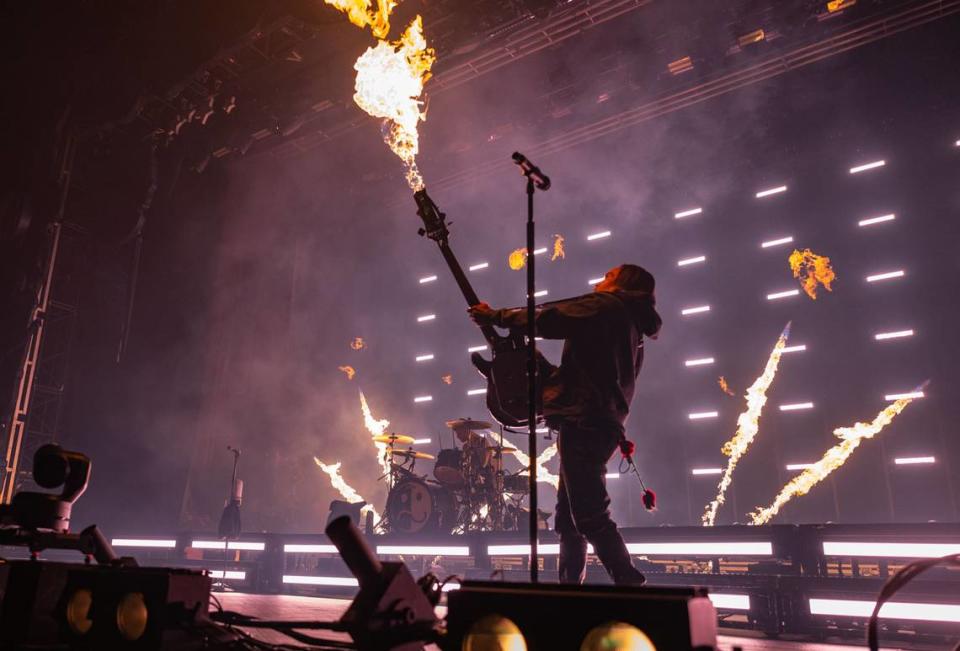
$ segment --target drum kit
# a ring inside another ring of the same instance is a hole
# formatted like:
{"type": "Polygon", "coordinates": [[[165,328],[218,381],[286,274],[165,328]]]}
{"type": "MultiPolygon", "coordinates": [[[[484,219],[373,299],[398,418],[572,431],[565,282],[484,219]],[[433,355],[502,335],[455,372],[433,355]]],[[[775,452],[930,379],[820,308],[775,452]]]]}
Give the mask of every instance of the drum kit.
{"type": "Polygon", "coordinates": [[[457,419],[446,422],[453,435],[453,447],[440,450],[436,456],[413,450],[414,438],[403,434],[392,434],[375,437],[374,441],[384,444],[390,470],[381,479],[389,483],[385,512],[379,528],[385,531],[408,533],[464,533],[470,531],[492,531],[515,530],[525,526],[527,515],[521,504],[529,489],[528,476],[504,471],[504,457],[515,453],[517,449],[506,446],[494,435],[486,436],[480,432],[493,428],[492,423],[467,419],[457,419]],[[414,472],[418,460],[435,461],[432,477],[414,472]]]}

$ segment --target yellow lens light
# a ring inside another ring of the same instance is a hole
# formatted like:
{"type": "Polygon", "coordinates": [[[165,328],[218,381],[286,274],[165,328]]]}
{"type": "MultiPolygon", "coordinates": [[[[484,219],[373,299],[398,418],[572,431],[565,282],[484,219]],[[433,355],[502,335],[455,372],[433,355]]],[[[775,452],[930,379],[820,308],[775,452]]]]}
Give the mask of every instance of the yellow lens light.
{"type": "Polygon", "coordinates": [[[588,633],[580,647],[580,651],[656,651],[656,647],[647,635],[633,625],[622,622],[609,622],[593,629],[588,633]]]}
{"type": "Polygon", "coordinates": [[[138,640],[146,631],[148,620],[148,611],[142,593],[127,593],[118,604],[116,613],[117,627],[121,635],[128,641],[138,640]]]}
{"type": "Polygon", "coordinates": [[[515,623],[508,618],[495,614],[490,614],[480,619],[473,624],[464,639],[462,645],[462,651],[527,651],[527,647],[524,637],[515,623]]]}
{"type": "Polygon", "coordinates": [[[92,620],[89,619],[89,614],[92,604],[92,592],[84,587],[75,591],[69,598],[66,608],[65,616],[70,629],[74,633],[78,635],[84,635],[89,632],[93,624],[92,620]]]}

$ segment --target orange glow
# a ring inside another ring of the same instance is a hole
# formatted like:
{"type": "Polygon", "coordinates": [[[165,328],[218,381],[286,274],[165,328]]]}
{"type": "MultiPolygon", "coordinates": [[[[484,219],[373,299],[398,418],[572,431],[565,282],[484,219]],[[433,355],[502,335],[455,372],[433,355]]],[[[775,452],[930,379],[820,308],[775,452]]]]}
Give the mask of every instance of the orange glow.
{"type": "Polygon", "coordinates": [[[352,380],[355,376],[356,372],[352,366],[338,366],[338,370],[344,372],[347,376],[348,380],[352,380]]]}
{"type": "Polygon", "coordinates": [[[350,344],[350,348],[356,351],[362,351],[365,347],[365,343],[363,337],[356,337],[350,344]]]}
{"type": "Polygon", "coordinates": [[[526,264],[527,253],[527,249],[525,247],[514,250],[510,253],[508,259],[508,264],[511,270],[520,270],[524,268],[526,264]]]}
{"type": "Polygon", "coordinates": [[[730,396],[736,396],[735,391],[731,390],[724,376],[720,376],[718,379],[718,384],[723,392],[730,396]]]}
{"type": "Polygon", "coordinates": [[[441,379],[444,383],[448,385],[452,385],[453,380],[452,375],[448,374],[442,376],[441,379]]]}
{"type": "Polygon", "coordinates": [[[374,36],[379,39],[384,39],[390,31],[389,16],[394,7],[398,4],[395,0],[376,0],[377,9],[370,8],[370,0],[325,0],[326,4],[330,5],[347,14],[350,22],[361,28],[369,26],[374,36]]]}
{"type": "Polygon", "coordinates": [[[822,284],[827,291],[832,291],[831,283],[836,279],[836,275],[831,266],[830,258],[816,254],[808,248],[801,251],[795,249],[789,258],[789,264],[795,278],[799,278],[802,288],[810,298],[816,300],[818,284],[822,284]]]}
{"type": "Polygon", "coordinates": [[[561,234],[554,234],[553,253],[550,261],[552,261],[565,258],[565,249],[564,245],[565,239],[561,234]]]}
{"type": "MultiPolygon", "coordinates": [[[[389,425],[391,421],[384,419],[379,419],[374,418],[364,395],[362,391],[359,392],[360,402],[365,426],[372,438],[384,435],[386,429],[389,425]]],[[[381,467],[382,472],[386,474],[390,472],[390,461],[386,456],[387,444],[374,441],[373,443],[378,453],[377,460],[381,467]]]]}
{"type": "Polygon", "coordinates": [[[826,5],[829,13],[834,13],[840,11],[849,7],[855,4],[857,0],[829,0],[826,5]]]}
{"type": "MultiPolygon", "coordinates": [[[[558,454],[558,449],[556,444],[551,444],[539,454],[536,461],[537,475],[537,481],[550,484],[556,489],[559,484],[559,476],[554,474],[544,467],[544,464],[558,454]]],[[[530,457],[517,446],[512,444],[505,437],[502,444],[506,447],[511,447],[517,449],[513,454],[524,468],[529,468],[530,464],[530,457]]],[[[518,473],[522,475],[528,475],[529,471],[525,470],[518,473]]]]}
{"type": "MultiPolygon", "coordinates": [[[[312,457],[319,468],[329,476],[332,485],[348,503],[365,502],[364,498],[344,480],[340,473],[342,462],[337,462],[334,464],[326,464],[316,457],[312,457]]],[[[361,508],[361,514],[371,510],[375,521],[379,521],[380,516],[372,505],[368,504],[361,508]]]]}

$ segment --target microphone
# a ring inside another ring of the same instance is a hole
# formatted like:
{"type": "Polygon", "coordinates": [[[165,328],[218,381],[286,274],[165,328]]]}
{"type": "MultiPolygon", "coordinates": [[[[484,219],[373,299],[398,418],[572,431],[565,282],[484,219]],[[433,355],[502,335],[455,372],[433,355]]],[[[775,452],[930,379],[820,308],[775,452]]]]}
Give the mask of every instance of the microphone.
{"type": "Polygon", "coordinates": [[[541,172],[539,168],[534,165],[522,154],[515,151],[512,155],[513,162],[519,166],[523,174],[530,178],[538,189],[545,191],[551,187],[551,182],[549,178],[541,172]]]}

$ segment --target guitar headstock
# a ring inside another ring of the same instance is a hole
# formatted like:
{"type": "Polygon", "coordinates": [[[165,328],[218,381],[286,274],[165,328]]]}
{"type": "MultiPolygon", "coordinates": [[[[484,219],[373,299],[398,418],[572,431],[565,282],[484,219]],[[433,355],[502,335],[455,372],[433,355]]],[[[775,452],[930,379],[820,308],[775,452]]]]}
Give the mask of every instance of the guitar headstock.
{"type": "Polygon", "coordinates": [[[425,189],[414,192],[414,198],[418,206],[417,213],[423,221],[424,227],[418,231],[421,236],[425,236],[439,243],[445,243],[449,234],[444,213],[440,212],[438,207],[428,195],[425,189]]]}

